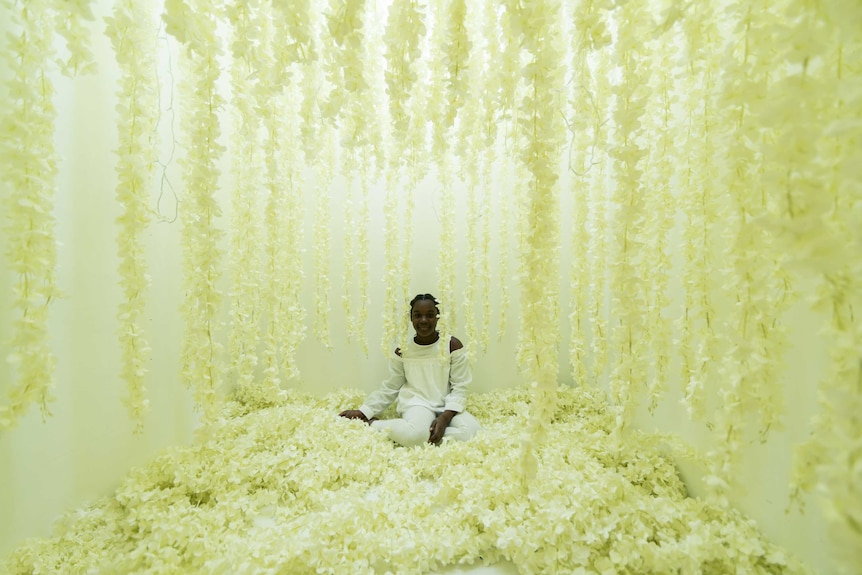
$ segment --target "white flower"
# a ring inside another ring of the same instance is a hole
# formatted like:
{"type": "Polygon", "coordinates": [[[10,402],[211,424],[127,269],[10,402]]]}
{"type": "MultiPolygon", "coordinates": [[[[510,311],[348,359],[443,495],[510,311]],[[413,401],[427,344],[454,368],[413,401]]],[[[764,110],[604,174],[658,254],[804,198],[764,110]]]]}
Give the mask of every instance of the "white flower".
{"type": "Polygon", "coordinates": [[[559,389],[554,422],[547,425],[548,442],[535,446],[536,479],[526,488],[510,479],[520,454],[511,448],[521,433],[513,423],[515,405],[531,398],[530,390],[517,389],[472,397],[469,408],[481,421],[485,431],[469,442],[446,442],[439,447],[400,448],[362,423],[336,417],[337,411],[362,399],[361,391],[345,390],[320,398],[293,393],[289,402],[251,412],[230,402],[207,437],[188,447],[173,448],[146,465],[131,471],[114,495],[66,516],[54,538],[28,541],[11,554],[5,566],[18,572],[45,565],[56,571],[118,570],[157,573],[180,566],[187,573],[206,573],[219,564],[231,572],[254,572],[267,569],[295,572],[341,572],[346,569],[408,571],[495,558],[512,560],[522,571],[547,572],[611,569],[662,573],[684,564],[693,572],[703,568],[773,569],[785,573],[805,572],[787,553],[766,542],[742,516],[687,498],[674,468],[657,452],[653,436],[636,434],[620,445],[609,434],[614,424],[599,393],[559,389]],[[660,494],[659,485],[673,486],[660,494]]]}

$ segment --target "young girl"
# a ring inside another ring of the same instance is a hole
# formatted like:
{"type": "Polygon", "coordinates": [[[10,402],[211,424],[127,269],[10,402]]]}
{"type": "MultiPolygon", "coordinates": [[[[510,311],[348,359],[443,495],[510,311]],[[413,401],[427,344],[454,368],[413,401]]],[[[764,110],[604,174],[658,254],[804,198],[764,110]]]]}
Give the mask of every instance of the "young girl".
{"type": "Polygon", "coordinates": [[[346,410],[340,413],[342,417],[365,420],[374,428],[387,431],[392,440],[404,446],[418,445],[426,442],[438,444],[444,436],[459,440],[469,440],[479,431],[479,424],[473,416],[465,412],[467,388],[472,379],[466,351],[458,339],[452,336],[448,342],[441,342],[436,327],[439,316],[438,301],[430,294],[419,294],[410,303],[410,316],[416,335],[405,350],[396,349],[390,360],[390,377],[378,391],[371,393],[359,410],[346,410]],[[398,419],[377,421],[376,417],[397,399],[398,419]],[[447,344],[445,358],[438,347],[447,344]]]}

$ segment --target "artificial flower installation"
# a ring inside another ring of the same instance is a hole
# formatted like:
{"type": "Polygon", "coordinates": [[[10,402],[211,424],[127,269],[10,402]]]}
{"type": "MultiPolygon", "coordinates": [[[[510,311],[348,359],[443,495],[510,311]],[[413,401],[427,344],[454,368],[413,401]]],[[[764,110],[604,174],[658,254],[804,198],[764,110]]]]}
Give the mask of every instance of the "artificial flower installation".
{"type": "MultiPolygon", "coordinates": [[[[146,189],[153,170],[154,58],[147,47],[161,19],[182,53],[183,200],[181,214],[185,296],[181,377],[217,436],[190,448],[178,449],[133,473],[114,497],[82,512],[57,539],[27,544],[12,556],[10,566],[46,571],[72,565],[158,572],[181,566],[194,570],[343,569],[322,540],[337,541],[361,570],[416,568],[507,557],[526,573],[561,568],[591,572],[695,572],[745,563],[754,573],[797,569],[726,506],[743,446],[752,436],[765,441],[782,422],[781,370],[788,339],[783,317],[802,283],[816,285],[815,308],[825,314],[832,363],[820,386],[820,411],[811,442],[801,447],[791,482],[797,490],[820,489],[840,547],[862,549],[862,467],[852,464],[860,442],[862,321],[862,159],[861,9],[853,0],[703,3],[530,0],[393,0],[383,19],[376,3],[365,0],[262,0],[134,2],[117,0],[107,28],[120,70],[117,94],[118,249],[122,256],[117,279],[125,296],[117,315],[130,417],[143,421],[149,348],[141,324],[149,281],[140,241],[148,225],[146,189]],[[419,182],[433,176],[439,189],[440,236],[437,268],[441,338],[465,328],[475,355],[487,346],[488,331],[508,329],[508,274],[519,271],[518,363],[535,396],[520,398],[533,414],[526,439],[506,436],[499,413],[486,413],[489,435],[473,444],[417,454],[392,449],[346,425],[350,438],[390,463],[376,468],[341,456],[333,431],[321,428],[315,444],[276,415],[297,410],[315,430],[313,399],[283,393],[301,377],[295,358],[310,316],[317,339],[330,346],[330,221],[340,213],[326,195],[340,172],[355,189],[343,211],[346,222],[343,302],[354,317],[347,334],[367,352],[370,242],[368,204],[373,183],[385,181],[383,350],[388,353],[410,335],[402,330],[415,234],[409,223],[419,182]],[[653,409],[672,385],[684,394],[684,412],[716,434],[717,449],[700,457],[709,462],[710,504],[684,498],[673,470],[631,423],[642,399],[653,409]],[[409,525],[432,512],[457,515],[458,545],[436,533],[420,545],[409,525]],[[570,380],[577,385],[608,389],[607,406],[592,392],[559,391],[559,347],[564,324],[570,329],[570,380]],[[304,274],[302,209],[313,199],[315,273],[304,274]],[[370,498],[379,504],[377,532],[344,519],[370,498]],[[229,230],[221,230],[222,163],[233,176],[229,230]],[[467,185],[466,222],[470,253],[459,251],[457,191],[467,185]],[[486,291],[497,282],[504,303],[492,327],[486,291]],[[511,487],[493,478],[514,465],[531,485],[511,487]],[[564,436],[584,432],[601,446],[586,452],[564,436]],[[315,310],[300,305],[307,276],[314,279],[315,310]],[[468,465],[479,454],[492,455],[501,465],[488,469],[468,465]],[[460,466],[466,478],[456,486],[440,466],[460,466]],[[422,496],[405,500],[402,471],[422,496]],[[128,548],[120,564],[106,555],[111,544],[128,548]],[[571,295],[573,314],[560,318],[559,299],[571,295]],[[223,391],[231,382],[241,403],[226,403],[223,391]],[[399,504],[408,519],[400,531],[394,517],[399,504]],[[312,474],[296,457],[319,462],[312,474]],[[566,273],[573,288],[560,295],[566,273]],[[228,327],[218,314],[228,305],[228,327]]],[[[11,33],[4,59],[11,74],[3,114],[2,174],[7,265],[16,278],[10,359],[15,377],[0,404],[0,430],[10,429],[34,405],[47,415],[55,366],[47,328],[51,301],[57,297],[53,200],[57,168],[51,71],[90,73],[88,1],[4,1],[11,33]],[[54,37],[63,37],[69,57],[57,59],[54,37]]],[[[848,558],[849,570],[862,570],[859,556],[848,558]]]]}

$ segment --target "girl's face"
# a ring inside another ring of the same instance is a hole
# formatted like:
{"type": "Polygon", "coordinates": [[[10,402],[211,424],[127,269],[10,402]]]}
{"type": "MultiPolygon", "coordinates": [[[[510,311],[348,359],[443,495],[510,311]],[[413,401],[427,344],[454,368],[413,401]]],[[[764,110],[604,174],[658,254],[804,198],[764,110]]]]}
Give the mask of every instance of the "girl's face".
{"type": "Polygon", "coordinates": [[[420,300],[415,303],[411,311],[411,321],[418,337],[421,338],[428,338],[436,335],[436,327],[439,313],[432,300],[420,300]]]}

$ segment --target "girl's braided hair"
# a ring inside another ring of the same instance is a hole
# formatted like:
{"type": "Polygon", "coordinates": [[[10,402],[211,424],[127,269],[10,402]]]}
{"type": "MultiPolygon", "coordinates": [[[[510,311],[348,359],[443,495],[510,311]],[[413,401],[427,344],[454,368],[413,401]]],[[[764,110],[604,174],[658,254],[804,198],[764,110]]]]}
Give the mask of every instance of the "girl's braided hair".
{"type": "Polygon", "coordinates": [[[435,296],[429,293],[419,294],[414,297],[410,302],[411,313],[416,302],[424,300],[429,300],[434,302],[436,308],[440,303],[435,296]]]}

